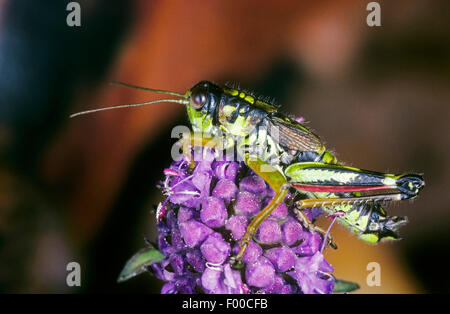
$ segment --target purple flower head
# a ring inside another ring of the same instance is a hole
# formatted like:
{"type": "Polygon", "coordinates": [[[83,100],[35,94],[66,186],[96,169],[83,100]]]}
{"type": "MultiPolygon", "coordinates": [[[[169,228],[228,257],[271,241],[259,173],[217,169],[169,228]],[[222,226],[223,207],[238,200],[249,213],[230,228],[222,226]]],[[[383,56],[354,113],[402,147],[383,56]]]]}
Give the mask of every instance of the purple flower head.
{"type": "MultiPolygon", "coordinates": [[[[293,201],[288,197],[262,222],[246,250],[239,268],[232,264],[232,257],[236,255],[240,248],[240,241],[253,217],[265,207],[274,196],[274,192],[263,179],[258,176],[243,163],[228,161],[212,161],[211,157],[203,160],[197,156],[195,165],[192,169],[187,161],[177,161],[164,171],[165,179],[160,186],[167,198],[158,206],[158,248],[164,257],[160,262],[151,264],[151,271],[165,283],[160,293],[331,293],[334,285],[333,268],[324,258],[321,251],[323,240],[321,234],[309,232],[297,218],[293,201]]],[[[308,218],[314,219],[323,212],[316,209],[311,209],[306,212],[308,218]]],[[[204,151],[203,157],[212,155],[204,151]]]]}

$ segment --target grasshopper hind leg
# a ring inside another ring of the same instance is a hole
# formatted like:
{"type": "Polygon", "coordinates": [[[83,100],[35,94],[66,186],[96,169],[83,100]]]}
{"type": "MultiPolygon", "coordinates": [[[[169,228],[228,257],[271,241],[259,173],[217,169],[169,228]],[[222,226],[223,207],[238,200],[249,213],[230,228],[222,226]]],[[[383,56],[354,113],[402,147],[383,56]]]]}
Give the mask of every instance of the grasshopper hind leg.
{"type": "Polygon", "coordinates": [[[423,179],[422,176],[414,174],[404,174],[406,175],[401,175],[397,176],[396,180],[396,184],[397,188],[402,194],[402,199],[408,199],[416,197],[421,189],[423,188],[425,184],[423,179]]]}

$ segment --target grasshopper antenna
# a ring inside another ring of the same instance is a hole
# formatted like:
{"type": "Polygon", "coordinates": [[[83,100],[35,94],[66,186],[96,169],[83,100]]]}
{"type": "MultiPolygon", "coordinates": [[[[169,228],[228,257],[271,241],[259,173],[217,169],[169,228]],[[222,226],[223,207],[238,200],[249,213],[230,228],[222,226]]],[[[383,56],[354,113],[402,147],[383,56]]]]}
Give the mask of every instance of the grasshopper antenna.
{"type": "Polygon", "coordinates": [[[82,115],[103,111],[114,109],[143,106],[152,104],[157,103],[167,102],[171,102],[183,104],[187,104],[190,102],[184,98],[186,98],[186,95],[179,93],[170,91],[155,89],[147,88],[130,84],[125,83],[116,81],[112,81],[110,84],[122,86],[135,89],[144,90],[150,92],[165,94],[180,97],[185,99],[166,99],[157,100],[141,103],[123,105],[113,106],[95,109],[83,111],[70,115],[70,119],[71,118],[82,115]]]}
{"type": "Polygon", "coordinates": [[[70,119],[71,118],[78,116],[97,112],[102,111],[124,108],[133,107],[143,106],[152,104],[157,103],[170,102],[184,104],[188,104],[189,102],[188,100],[172,99],[160,99],[162,100],[157,100],[141,103],[122,105],[113,106],[100,108],[96,109],[88,110],[80,112],[70,115],[70,119]]]}

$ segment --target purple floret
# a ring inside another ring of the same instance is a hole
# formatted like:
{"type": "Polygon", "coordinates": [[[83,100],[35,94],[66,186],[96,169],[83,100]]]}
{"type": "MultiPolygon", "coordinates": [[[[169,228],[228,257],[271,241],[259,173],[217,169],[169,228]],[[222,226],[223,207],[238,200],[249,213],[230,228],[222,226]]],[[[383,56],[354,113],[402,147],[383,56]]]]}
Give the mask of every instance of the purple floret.
{"type": "Polygon", "coordinates": [[[231,249],[230,244],[223,239],[221,234],[217,233],[212,233],[214,234],[209,235],[207,239],[204,241],[200,247],[200,249],[204,257],[208,262],[212,264],[219,265],[223,264],[229,255],[231,249]]]}
{"type": "Polygon", "coordinates": [[[248,285],[259,288],[264,288],[273,285],[275,278],[275,269],[272,263],[265,257],[262,256],[252,263],[247,265],[245,275],[248,285]]]}
{"type": "MultiPolygon", "coordinates": [[[[196,157],[196,167],[191,169],[187,161],[175,161],[164,173],[167,178],[160,184],[166,198],[158,208],[158,248],[165,257],[161,262],[152,264],[151,270],[160,279],[166,282],[160,293],[225,293],[229,294],[256,293],[331,293],[334,285],[333,268],[324,258],[320,250],[323,242],[322,236],[317,233],[312,233],[299,222],[295,213],[295,206],[292,199],[288,197],[262,222],[246,250],[240,265],[234,265],[231,258],[239,252],[241,239],[251,221],[270,201],[274,195],[274,191],[258,176],[243,163],[228,161],[212,161],[213,154],[209,151],[204,151],[204,161],[196,157]]],[[[304,212],[310,218],[315,218],[321,214],[320,210],[312,209],[304,212]]]]}
{"type": "Polygon", "coordinates": [[[224,203],[222,199],[216,197],[210,196],[212,197],[206,197],[202,202],[202,207],[200,213],[200,217],[202,222],[209,227],[214,228],[218,228],[224,226],[227,215],[227,211],[224,203]]]}

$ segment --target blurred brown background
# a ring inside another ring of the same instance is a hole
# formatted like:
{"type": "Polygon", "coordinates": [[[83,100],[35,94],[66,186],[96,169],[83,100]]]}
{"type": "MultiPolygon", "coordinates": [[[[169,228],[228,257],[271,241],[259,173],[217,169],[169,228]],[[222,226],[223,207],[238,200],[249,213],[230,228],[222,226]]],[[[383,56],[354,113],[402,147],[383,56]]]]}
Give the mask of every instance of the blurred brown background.
{"type": "Polygon", "coordinates": [[[171,162],[170,149],[175,140],[170,137],[171,127],[188,123],[181,105],[165,103],[144,108],[111,111],[73,119],[68,118],[69,113],[107,105],[134,103],[159,97],[145,92],[108,85],[109,81],[116,80],[143,86],[184,92],[198,81],[205,79],[220,83],[235,81],[247,88],[277,99],[286,112],[304,116],[341,161],[361,168],[394,173],[415,172],[423,173],[427,185],[416,200],[390,206],[390,214],[409,216],[410,223],[401,230],[404,241],[373,246],[363,243],[340,226],[333,227],[333,234],[339,246],[337,251],[327,251],[327,257],[335,268],[337,277],[358,282],[363,293],[423,293],[449,292],[450,275],[444,268],[448,258],[450,234],[449,102],[450,54],[449,1],[380,1],[382,27],[367,27],[367,1],[246,1],[79,1],[82,10],[81,27],[67,27],[67,1],[12,1],[0,1],[0,292],[158,292],[161,283],[145,274],[121,285],[114,282],[126,260],[144,244],[144,237],[154,240],[154,221],[151,209],[162,198],[155,185],[162,177],[162,170],[171,162]],[[66,285],[66,263],[78,261],[82,268],[82,288],[71,288],[66,285]],[[381,287],[366,286],[367,265],[371,261],[381,265],[381,287]]]}

